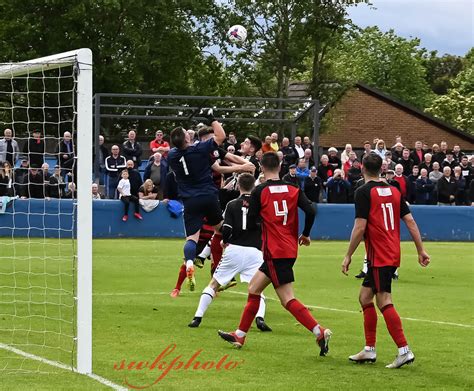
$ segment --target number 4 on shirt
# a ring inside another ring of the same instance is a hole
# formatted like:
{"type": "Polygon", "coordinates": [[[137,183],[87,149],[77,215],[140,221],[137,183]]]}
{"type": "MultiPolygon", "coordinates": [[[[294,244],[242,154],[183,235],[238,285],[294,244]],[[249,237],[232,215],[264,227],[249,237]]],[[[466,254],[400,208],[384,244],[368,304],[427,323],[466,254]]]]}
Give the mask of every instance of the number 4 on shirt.
{"type": "Polygon", "coordinates": [[[286,201],[287,200],[282,200],[282,209],[280,210],[278,201],[274,201],[273,204],[274,202],[275,215],[278,216],[284,216],[283,223],[283,225],[287,225],[288,209],[286,201]]]}

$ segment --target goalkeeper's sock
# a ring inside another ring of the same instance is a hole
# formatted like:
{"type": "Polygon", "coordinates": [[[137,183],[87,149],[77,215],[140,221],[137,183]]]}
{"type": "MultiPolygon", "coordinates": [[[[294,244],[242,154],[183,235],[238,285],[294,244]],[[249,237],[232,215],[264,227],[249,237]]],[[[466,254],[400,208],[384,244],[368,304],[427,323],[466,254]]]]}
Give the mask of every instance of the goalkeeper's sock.
{"type": "Polygon", "coordinates": [[[191,240],[187,240],[184,246],[184,259],[186,260],[187,264],[187,268],[193,266],[193,262],[196,256],[196,249],[197,245],[195,241],[191,240]]]}
{"type": "Polygon", "coordinates": [[[184,264],[182,264],[179,270],[179,274],[175,288],[176,289],[181,290],[181,287],[186,277],[186,265],[184,264]]]}

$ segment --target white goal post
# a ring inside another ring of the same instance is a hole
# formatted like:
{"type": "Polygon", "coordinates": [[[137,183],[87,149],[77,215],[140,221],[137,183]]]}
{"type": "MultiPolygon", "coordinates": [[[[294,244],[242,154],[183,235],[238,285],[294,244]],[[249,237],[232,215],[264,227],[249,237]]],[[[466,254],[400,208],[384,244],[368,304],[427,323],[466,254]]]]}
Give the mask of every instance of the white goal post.
{"type": "MultiPolygon", "coordinates": [[[[77,228],[76,241],[77,255],[73,280],[78,284],[71,290],[76,292],[75,302],[76,332],[75,351],[77,355],[75,360],[77,372],[85,374],[92,373],[92,201],[90,189],[92,181],[92,142],[93,138],[92,123],[92,53],[90,49],[84,48],[63,53],[17,63],[5,64],[0,64],[0,79],[5,79],[26,76],[35,75],[39,78],[50,70],[66,67],[74,67],[74,76],[76,92],[74,100],[75,109],[73,122],[77,130],[76,135],[77,150],[76,155],[77,179],[77,195],[76,214],[77,228]]],[[[11,96],[15,93],[12,81],[12,87],[11,96]]],[[[14,107],[7,108],[13,111],[14,107]]]]}

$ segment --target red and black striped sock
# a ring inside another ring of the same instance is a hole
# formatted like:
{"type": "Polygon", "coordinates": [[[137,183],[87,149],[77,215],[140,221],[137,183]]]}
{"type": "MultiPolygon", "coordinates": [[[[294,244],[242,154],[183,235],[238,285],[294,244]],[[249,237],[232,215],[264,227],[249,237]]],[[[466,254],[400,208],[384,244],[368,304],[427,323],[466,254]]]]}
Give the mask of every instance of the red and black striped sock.
{"type": "Polygon", "coordinates": [[[364,329],[366,344],[366,346],[375,347],[376,341],[377,314],[373,303],[369,303],[369,304],[362,306],[364,318],[364,329]]]}
{"type": "Polygon", "coordinates": [[[397,312],[392,304],[388,304],[381,309],[387,328],[398,348],[402,347],[407,346],[407,342],[404,334],[402,325],[401,320],[397,312]]]}
{"type": "Polygon", "coordinates": [[[249,293],[248,300],[241,317],[240,323],[238,329],[246,333],[247,333],[258,311],[260,304],[260,300],[261,296],[249,293]]]}

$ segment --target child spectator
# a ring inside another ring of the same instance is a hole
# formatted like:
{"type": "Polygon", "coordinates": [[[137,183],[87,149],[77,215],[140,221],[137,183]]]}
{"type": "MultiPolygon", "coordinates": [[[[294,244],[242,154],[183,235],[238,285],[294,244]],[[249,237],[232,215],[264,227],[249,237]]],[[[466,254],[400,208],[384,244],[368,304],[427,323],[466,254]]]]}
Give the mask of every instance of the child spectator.
{"type": "Polygon", "coordinates": [[[139,199],[131,194],[131,187],[129,179],[129,174],[127,170],[123,170],[121,174],[121,179],[118,184],[117,189],[120,195],[120,199],[124,204],[124,215],[121,220],[125,222],[129,219],[128,218],[129,205],[131,201],[134,205],[135,210],[134,217],[142,221],[142,217],[139,212],[139,199]]]}

